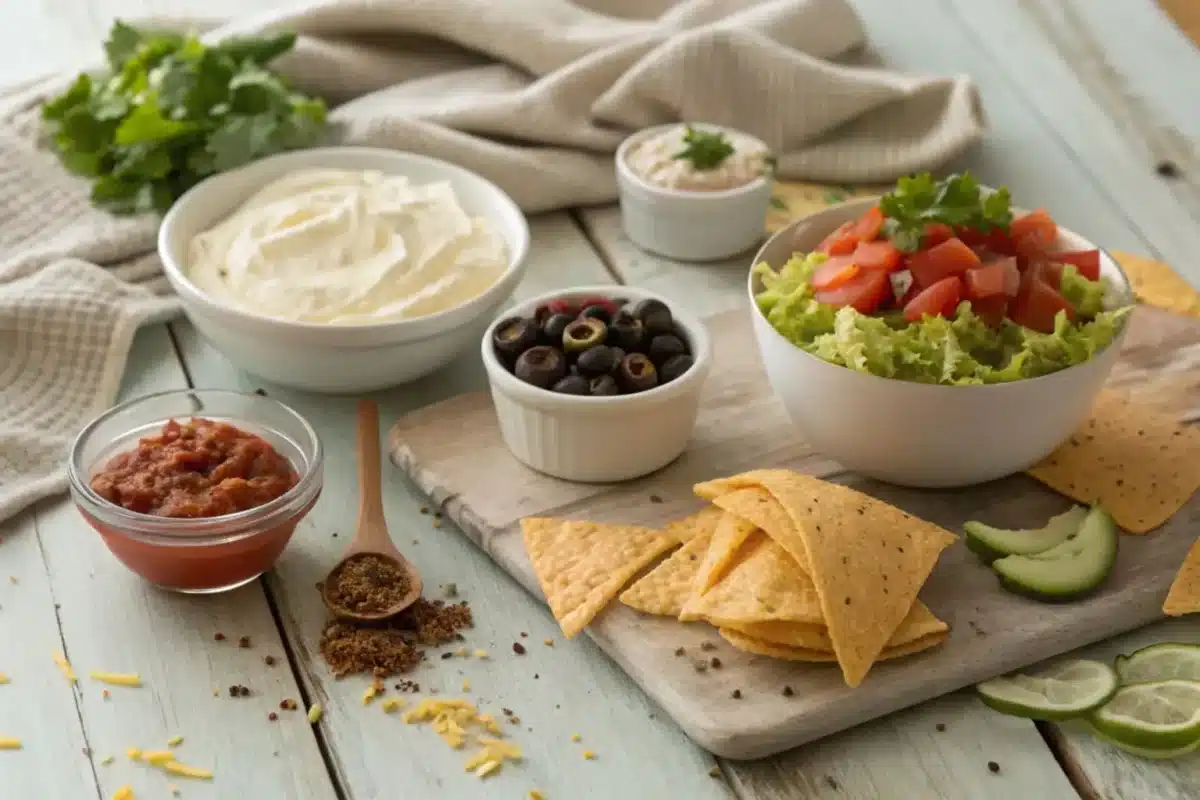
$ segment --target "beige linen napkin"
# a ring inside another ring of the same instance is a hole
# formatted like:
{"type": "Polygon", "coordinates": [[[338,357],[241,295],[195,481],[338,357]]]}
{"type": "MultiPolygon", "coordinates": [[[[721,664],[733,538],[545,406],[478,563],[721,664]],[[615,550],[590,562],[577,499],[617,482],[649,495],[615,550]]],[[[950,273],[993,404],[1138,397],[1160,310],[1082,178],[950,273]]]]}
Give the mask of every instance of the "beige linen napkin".
{"type": "MultiPolygon", "coordinates": [[[[612,152],[625,135],[642,127],[680,119],[728,124],[758,135],[777,151],[783,178],[871,184],[942,163],[979,139],[984,124],[976,90],[968,78],[918,78],[848,63],[865,42],[859,19],[845,0],[442,0],[319,0],[297,8],[219,26],[158,19],[137,24],[207,30],[210,39],[277,28],[300,33],[296,50],[276,63],[300,88],[328,99],[340,142],[424,152],[474,169],[506,189],[528,213],[616,199],[612,152]]],[[[65,487],[65,446],[85,421],[113,403],[133,333],[139,325],[178,311],[153,254],[156,218],[116,219],[89,207],[86,186],[61,170],[53,156],[37,148],[38,104],[74,77],[62,75],[11,90],[0,98],[0,520],[65,487]]]]}

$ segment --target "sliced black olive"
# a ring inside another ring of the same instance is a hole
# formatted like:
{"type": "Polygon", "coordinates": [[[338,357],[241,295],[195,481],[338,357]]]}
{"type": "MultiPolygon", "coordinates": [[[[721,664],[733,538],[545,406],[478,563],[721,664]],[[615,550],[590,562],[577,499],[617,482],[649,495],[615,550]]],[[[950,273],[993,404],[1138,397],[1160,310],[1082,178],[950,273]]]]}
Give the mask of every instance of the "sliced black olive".
{"type": "Polygon", "coordinates": [[[617,382],[626,393],[635,393],[654,388],[658,383],[657,372],[654,365],[646,355],[638,353],[631,353],[622,360],[617,377],[617,382]]]}
{"type": "Polygon", "coordinates": [[[633,313],[642,323],[646,336],[650,338],[657,335],[673,333],[673,318],[670,310],[663,302],[653,299],[645,299],[634,306],[633,313]]]}
{"type": "Polygon", "coordinates": [[[641,348],[645,340],[644,329],[641,321],[626,310],[621,310],[613,318],[609,324],[609,340],[613,343],[627,351],[633,351],[641,348]]]}
{"type": "Polygon", "coordinates": [[[496,350],[502,357],[508,359],[510,363],[522,353],[537,344],[537,330],[531,320],[518,317],[514,317],[503,320],[493,331],[493,343],[496,350]]]}
{"type": "Polygon", "coordinates": [[[592,318],[580,317],[571,322],[564,330],[562,336],[562,346],[567,355],[580,353],[586,350],[604,343],[606,338],[607,326],[600,320],[592,318]]]}
{"type": "Polygon", "coordinates": [[[660,384],[668,383],[680,377],[685,373],[693,366],[694,360],[691,355],[683,354],[679,354],[667,359],[658,370],[660,384]]]}
{"type": "Polygon", "coordinates": [[[575,317],[565,314],[551,314],[543,320],[541,327],[541,343],[557,346],[561,346],[564,331],[569,324],[574,321],[575,317]]]}
{"type": "Polygon", "coordinates": [[[613,349],[605,345],[598,345],[581,352],[578,356],[575,363],[581,374],[588,376],[597,376],[610,373],[618,362],[615,356],[613,349]]]}
{"type": "Polygon", "coordinates": [[[610,375],[604,375],[591,379],[589,388],[591,396],[614,396],[620,394],[620,389],[616,380],[610,375]]]}
{"type": "Polygon", "coordinates": [[[602,305],[597,304],[585,307],[581,312],[579,316],[585,318],[592,318],[597,319],[607,324],[611,317],[608,309],[602,305]]]}
{"type": "Polygon", "coordinates": [[[543,388],[549,388],[566,375],[567,369],[566,360],[562,352],[549,346],[536,346],[523,352],[517,360],[514,372],[517,378],[529,384],[543,388]]]}
{"type": "Polygon", "coordinates": [[[551,390],[558,393],[577,395],[588,395],[590,392],[590,383],[586,378],[579,375],[568,375],[555,383],[551,390]]]}
{"type": "Polygon", "coordinates": [[[678,355],[685,355],[688,351],[683,342],[673,334],[656,335],[651,341],[647,353],[652,361],[661,368],[664,363],[671,358],[678,355]]]}

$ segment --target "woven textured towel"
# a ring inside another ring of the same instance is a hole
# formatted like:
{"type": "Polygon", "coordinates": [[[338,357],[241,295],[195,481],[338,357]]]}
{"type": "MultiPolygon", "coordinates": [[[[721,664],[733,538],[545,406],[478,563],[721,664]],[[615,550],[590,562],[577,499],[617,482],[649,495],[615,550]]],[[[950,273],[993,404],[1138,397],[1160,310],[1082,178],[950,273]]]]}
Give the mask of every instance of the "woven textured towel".
{"type": "MultiPolygon", "coordinates": [[[[297,49],[276,64],[299,88],[328,98],[339,141],[422,152],[455,162],[495,180],[529,213],[616,199],[611,155],[623,136],[641,127],[683,119],[729,124],[759,136],[777,151],[783,178],[871,184],[944,162],[981,137],[983,121],[976,90],[968,78],[916,78],[853,63],[865,42],[860,22],[844,0],[412,0],[320,0],[296,9],[205,28],[210,39],[276,28],[300,33],[297,49]]],[[[64,454],[69,439],[87,419],[113,403],[133,332],[148,320],[163,319],[178,311],[153,254],[157,219],[115,219],[89,208],[85,185],[62,172],[53,156],[37,149],[38,104],[73,76],[57,76],[0,95],[0,520],[65,487],[64,454]]],[[[153,20],[155,27],[190,27],[181,21],[153,20]]]]}

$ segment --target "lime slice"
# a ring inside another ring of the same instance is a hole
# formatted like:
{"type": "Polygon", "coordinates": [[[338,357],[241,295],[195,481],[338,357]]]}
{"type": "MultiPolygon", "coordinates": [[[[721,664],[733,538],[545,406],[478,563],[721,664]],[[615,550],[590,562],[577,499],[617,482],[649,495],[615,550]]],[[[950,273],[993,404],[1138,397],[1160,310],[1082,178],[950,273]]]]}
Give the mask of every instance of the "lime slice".
{"type": "Polygon", "coordinates": [[[1142,758],[1154,760],[1168,760],[1183,757],[1196,751],[1200,746],[1200,739],[1182,747],[1176,748],[1147,748],[1124,743],[1108,737],[1089,723],[1085,723],[1087,729],[1095,737],[1123,751],[1142,758]]]}
{"type": "Polygon", "coordinates": [[[1173,679],[1148,683],[1140,683],[1121,687],[1108,702],[1093,712],[1089,720],[1092,726],[1107,738],[1125,745],[1154,750],[1172,750],[1186,747],[1200,740],[1200,682],[1173,679]]]}
{"type": "Polygon", "coordinates": [[[1160,643],[1140,649],[1128,656],[1118,656],[1114,665],[1122,684],[1146,683],[1174,679],[1200,681],[1200,645],[1181,643],[1160,643]]]}
{"type": "Polygon", "coordinates": [[[980,684],[976,687],[984,704],[1005,714],[1039,720],[1058,721],[1080,716],[1103,705],[1115,694],[1119,684],[1116,672],[1105,663],[1086,660],[1073,660],[1057,664],[1035,675],[1015,674],[995,679],[980,684]]]}

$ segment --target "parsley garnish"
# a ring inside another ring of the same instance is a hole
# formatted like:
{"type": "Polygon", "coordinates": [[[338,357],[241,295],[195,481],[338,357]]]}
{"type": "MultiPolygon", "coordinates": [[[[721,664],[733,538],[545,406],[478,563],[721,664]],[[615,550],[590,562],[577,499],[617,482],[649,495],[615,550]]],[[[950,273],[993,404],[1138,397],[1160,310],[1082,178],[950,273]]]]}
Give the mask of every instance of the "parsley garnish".
{"type": "Polygon", "coordinates": [[[194,37],[139,29],[117,20],[104,47],[109,68],[100,75],[80,74],[68,90],[43,105],[42,115],[60,159],[70,171],[92,179],[92,202],[120,214],[166,209],[183,192],[207,176],[276,152],[315,144],[325,131],[326,107],[322,101],[293,91],[278,75],[266,69],[266,64],[294,47],[295,35],[286,33],[259,38],[238,38],[207,47],[194,37]]]}
{"type": "Polygon", "coordinates": [[[689,160],[695,169],[702,171],[715,169],[727,158],[735,152],[733,145],[722,132],[700,130],[688,125],[683,140],[686,148],[674,155],[675,159],[689,160]]]}
{"type": "Polygon", "coordinates": [[[955,174],[937,182],[928,172],[902,178],[897,183],[896,188],[881,198],[880,207],[886,218],[883,231],[899,249],[910,252],[918,249],[927,223],[943,223],[956,228],[964,227],[987,232],[997,228],[1006,230],[1012,219],[1009,191],[1005,187],[995,190],[982,186],[969,173],[955,174]]]}

